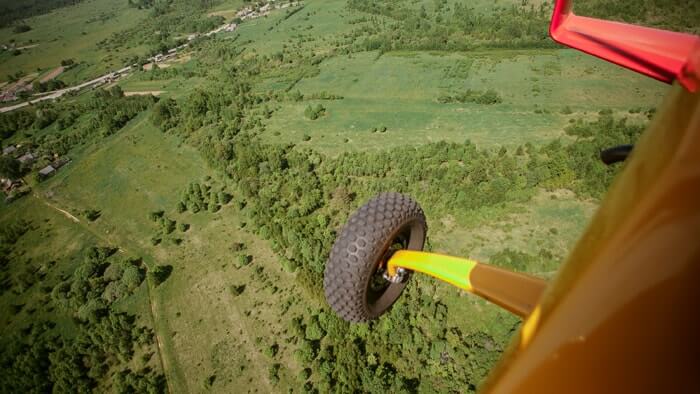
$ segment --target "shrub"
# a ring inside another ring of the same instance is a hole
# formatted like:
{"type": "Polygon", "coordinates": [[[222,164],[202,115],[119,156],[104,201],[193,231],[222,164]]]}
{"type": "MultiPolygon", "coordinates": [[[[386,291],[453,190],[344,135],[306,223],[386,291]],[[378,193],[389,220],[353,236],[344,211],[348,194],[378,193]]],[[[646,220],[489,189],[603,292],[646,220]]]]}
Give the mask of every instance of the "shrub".
{"type": "Polygon", "coordinates": [[[13,30],[14,33],[18,34],[30,31],[32,29],[29,25],[25,24],[21,24],[16,26],[15,26],[13,30]]]}
{"type": "Polygon", "coordinates": [[[166,234],[170,234],[171,233],[175,230],[176,226],[176,221],[163,217],[161,223],[163,230],[166,234]]]}
{"type": "Polygon", "coordinates": [[[109,303],[116,301],[129,294],[129,290],[124,283],[117,281],[112,282],[108,283],[102,295],[102,299],[109,303]]]}
{"type": "Polygon", "coordinates": [[[88,209],[83,212],[83,213],[87,220],[93,222],[98,219],[101,215],[101,211],[93,209],[88,209]]]}
{"type": "Polygon", "coordinates": [[[219,202],[224,205],[229,203],[232,199],[232,196],[229,194],[223,191],[221,191],[220,193],[219,191],[218,198],[219,202]]]}
{"type": "Polygon", "coordinates": [[[144,279],[144,275],[141,269],[133,264],[130,264],[125,267],[123,275],[121,281],[126,287],[130,292],[134,291],[141,283],[144,279]]]}
{"type": "Polygon", "coordinates": [[[149,275],[155,286],[159,285],[169,278],[174,268],[170,265],[157,265],[149,274],[149,275]]]}
{"type": "Polygon", "coordinates": [[[313,107],[309,105],[305,110],[304,114],[307,118],[311,120],[315,120],[324,115],[327,109],[320,104],[316,105],[318,106],[313,107]]]}
{"type": "Polygon", "coordinates": [[[245,266],[251,263],[253,259],[252,256],[246,254],[242,254],[238,256],[239,265],[241,266],[245,266]]]}
{"type": "Polygon", "coordinates": [[[230,250],[234,252],[238,252],[244,250],[245,248],[245,244],[237,242],[234,242],[230,248],[230,250]]]}
{"type": "Polygon", "coordinates": [[[154,211],[150,213],[149,214],[149,218],[153,221],[155,222],[159,219],[163,217],[164,213],[164,211],[162,210],[157,210],[159,211],[154,211]]]}
{"type": "Polygon", "coordinates": [[[243,293],[246,287],[245,285],[234,285],[230,287],[231,294],[234,296],[238,296],[243,293]]]}
{"type": "Polygon", "coordinates": [[[278,353],[279,347],[277,344],[272,344],[272,345],[266,348],[263,353],[267,356],[271,358],[272,358],[278,353]]]}

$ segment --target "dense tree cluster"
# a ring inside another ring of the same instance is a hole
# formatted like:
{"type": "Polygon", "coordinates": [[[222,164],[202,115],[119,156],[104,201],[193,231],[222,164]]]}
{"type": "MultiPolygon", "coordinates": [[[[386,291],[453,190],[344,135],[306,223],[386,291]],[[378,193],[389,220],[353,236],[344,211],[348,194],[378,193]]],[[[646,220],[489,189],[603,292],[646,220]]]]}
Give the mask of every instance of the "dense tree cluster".
{"type": "Polygon", "coordinates": [[[204,33],[212,30],[222,25],[225,21],[223,17],[218,15],[208,15],[207,10],[221,2],[208,0],[199,1],[179,0],[160,1],[144,0],[131,0],[129,4],[150,13],[150,17],[146,19],[134,27],[116,32],[98,43],[98,48],[110,51],[118,51],[126,47],[142,46],[149,48],[148,53],[152,55],[163,52],[182,43],[181,36],[185,34],[196,33],[204,33]]]}
{"type": "MultiPolygon", "coordinates": [[[[468,141],[461,143],[439,142],[378,152],[346,152],[330,158],[302,145],[265,144],[258,137],[278,102],[341,98],[324,92],[304,95],[293,89],[301,79],[319,73],[319,63],[341,50],[444,49],[465,49],[480,46],[545,46],[547,10],[527,4],[498,7],[493,15],[486,15],[464,5],[438,0],[430,8],[410,6],[407,1],[349,0],[349,8],[366,14],[355,22],[362,25],[326,54],[301,51],[299,46],[289,46],[276,53],[261,56],[221,40],[203,40],[193,45],[198,52],[197,67],[189,72],[206,81],[182,97],[159,100],[149,97],[123,97],[121,90],[99,91],[89,99],[57,108],[45,107],[0,119],[2,135],[53,127],[61,133],[44,133],[33,141],[40,153],[61,152],[117,131],[136,115],[151,108],[150,119],[162,132],[172,133],[198,149],[214,169],[227,178],[227,190],[233,194],[236,207],[246,216],[246,229],[267,240],[285,270],[295,272],[297,282],[307,297],[322,300],[322,270],[337,231],[352,210],[376,193],[389,190],[412,194],[432,216],[454,211],[473,212],[527,201],[541,189],[569,189],[584,197],[600,197],[617,170],[603,165],[597,158],[600,148],[636,141],[642,127],[602,111],[596,120],[573,120],[566,130],[568,137],[539,147],[531,144],[511,148],[483,149],[468,141]],[[282,87],[265,91],[257,84],[262,78],[280,80],[282,87]]],[[[476,329],[454,327],[447,321],[447,307],[436,300],[434,286],[413,281],[400,302],[382,319],[368,325],[350,326],[325,309],[289,319],[289,341],[296,347],[294,355],[303,367],[299,379],[305,391],[336,392],[474,391],[502,351],[502,345],[519,322],[504,314],[504,330],[487,334],[476,329]],[[416,355],[410,360],[403,359],[405,354],[416,355]]],[[[132,371],[115,365],[134,356],[134,343],[148,342],[150,331],[137,328],[131,317],[112,311],[112,305],[132,293],[144,279],[144,270],[138,261],[116,261],[105,250],[92,250],[70,278],[49,289],[51,300],[76,319],[81,346],[66,345],[60,337],[50,335],[50,323],[29,341],[19,341],[22,347],[3,355],[2,366],[40,390],[60,389],[70,380],[78,387],[94,388],[100,377],[109,372],[116,390],[139,392],[163,388],[163,377],[149,370],[132,371]],[[50,380],[35,378],[38,370],[50,370],[50,380]]],[[[155,17],[128,35],[129,42],[149,43],[157,26],[167,38],[184,28],[186,11],[203,5],[156,1],[151,10],[155,17]]],[[[207,180],[188,184],[174,210],[181,212],[216,211],[233,196],[207,180]]],[[[508,249],[494,255],[493,263],[519,270],[526,263],[553,259],[546,249],[533,256],[508,249]]],[[[502,100],[497,91],[461,92],[441,98],[441,102],[496,104],[502,100]]],[[[248,265],[256,282],[273,283],[241,243],[231,245],[238,269],[248,265]]],[[[178,223],[160,210],[149,214],[160,230],[152,240],[155,245],[167,235],[176,244],[178,223]]],[[[278,381],[285,366],[280,363],[278,345],[267,343],[260,349],[270,361],[267,375],[271,383],[278,381]]],[[[149,273],[149,279],[155,286],[167,279],[173,267],[159,266],[149,273]]],[[[37,281],[34,269],[6,286],[27,289],[37,281]]],[[[138,73],[138,78],[168,78],[183,71],[164,71],[138,73]]],[[[247,290],[244,283],[230,285],[231,296],[239,296],[247,290]]],[[[467,72],[469,65],[459,65],[448,71],[457,78],[467,72]]],[[[321,105],[307,109],[309,119],[324,114],[321,105]]],[[[204,387],[212,387],[217,376],[206,377],[204,387]]],[[[180,223],[179,231],[187,231],[188,225],[180,223]]]]}
{"type": "Polygon", "coordinates": [[[21,110],[0,114],[0,137],[6,139],[14,135],[17,131],[26,129],[34,123],[35,117],[31,111],[27,110],[21,110]]]}
{"type": "Polygon", "coordinates": [[[577,15],[601,18],[643,25],[667,30],[682,31],[698,34],[700,33],[700,3],[684,0],[647,0],[643,1],[623,0],[584,0],[575,2],[575,11],[577,15]]]}
{"type": "Polygon", "coordinates": [[[445,94],[438,97],[438,102],[443,103],[473,103],[485,105],[490,105],[502,103],[502,97],[494,90],[490,89],[484,92],[476,91],[469,89],[466,91],[452,95],[445,94]]]}
{"type": "MultiPolygon", "coordinates": [[[[140,388],[145,392],[165,392],[164,376],[147,367],[133,371],[133,359],[136,352],[153,346],[153,331],[136,323],[135,317],[115,310],[112,305],[135,291],[144,279],[143,269],[139,260],[117,259],[112,248],[87,248],[71,276],[50,287],[47,274],[52,264],[38,270],[41,274],[26,286],[14,286],[16,291],[24,291],[33,286],[41,286],[41,307],[51,311],[51,319],[32,319],[26,327],[12,335],[2,339],[3,352],[0,356],[0,385],[12,392],[76,392],[103,391],[111,385],[118,392],[129,392],[128,387],[140,388]],[[107,375],[114,375],[112,379],[104,380],[107,375]],[[63,328],[56,327],[59,320],[63,328]]],[[[2,236],[3,244],[17,239],[22,231],[15,225],[5,226],[2,236]]],[[[32,306],[26,313],[34,313],[36,306],[32,306]]],[[[24,229],[27,224],[18,226],[24,229]]],[[[11,248],[4,251],[12,253],[11,248]]]]}
{"type": "Polygon", "coordinates": [[[130,120],[156,103],[157,99],[152,96],[137,96],[125,97],[120,88],[115,87],[109,90],[97,89],[89,100],[85,100],[63,103],[43,103],[35,107],[33,111],[19,111],[0,114],[0,134],[5,138],[9,138],[22,129],[25,133],[24,145],[31,146],[33,154],[41,159],[37,161],[37,165],[45,165],[50,162],[55,154],[61,156],[66,154],[72,149],[77,146],[86,144],[115,133],[120,129],[130,120]],[[58,132],[42,133],[34,135],[27,132],[51,128],[58,132]]]}
{"type": "Polygon", "coordinates": [[[376,0],[348,0],[349,9],[363,12],[371,16],[360,20],[364,26],[354,32],[357,48],[363,50],[379,50],[383,52],[399,49],[430,50],[469,50],[478,47],[507,47],[511,48],[536,47],[551,47],[555,45],[548,39],[547,27],[550,16],[549,4],[543,3],[535,5],[526,0],[518,4],[497,6],[491,11],[478,11],[475,7],[458,2],[452,3],[445,0],[436,0],[430,10],[424,4],[417,10],[412,1],[404,0],[388,2],[376,0]]]}
{"type": "Polygon", "coordinates": [[[222,188],[216,190],[211,184],[205,183],[201,184],[197,182],[191,182],[182,194],[182,198],[176,208],[178,212],[183,212],[187,210],[193,213],[197,213],[201,211],[217,212],[222,205],[228,204],[233,197],[222,188]]]}
{"type": "Polygon", "coordinates": [[[13,1],[4,1],[0,2],[0,28],[5,27],[19,20],[25,19],[37,15],[47,13],[55,9],[76,4],[83,0],[26,0],[21,2],[13,1]]]}
{"type": "Polygon", "coordinates": [[[37,93],[48,92],[58,90],[66,87],[66,85],[63,81],[56,79],[52,79],[45,82],[38,81],[40,80],[35,80],[32,84],[32,90],[37,93]]]}
{"type": "Polygon", "coordinates": [[[306,108],[304,113],[305,117],[311,120],[315,120],[324,115],[326,111],[325,107],[324,107],[320,104],[315,105],[317,106],[312,106],[310,105],[306,108]]]}

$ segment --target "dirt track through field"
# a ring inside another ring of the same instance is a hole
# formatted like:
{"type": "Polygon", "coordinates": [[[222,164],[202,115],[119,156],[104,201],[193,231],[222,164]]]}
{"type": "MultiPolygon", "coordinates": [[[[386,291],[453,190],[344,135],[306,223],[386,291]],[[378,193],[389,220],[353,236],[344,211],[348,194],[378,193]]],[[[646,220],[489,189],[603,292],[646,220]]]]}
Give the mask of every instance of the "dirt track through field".
{"type": "Polygon", "coordinates": [[[64,67],[62,66],[56,68],[40,79],[40,82],[44,83],[49,81],[55,78],[59,75],[64,72],[64,67]]]}
{"type": "Polygon", "coordinates": [[[39,195],[35,193],[34,195],[37,199],[41,200],[44,204],[57,211],[61,213],[68,218],[77,223],[80,223],[80,220],[76,217],[70,213],[53,205],[44,199],[42,199],[39,195]]]}
{"type": "Polygon", "coordinates": [[[149,95],[158,96],[166,92],[162,91],[134,91],[130,92],[124,92],[124,96],[140,96],[149,95]]]}

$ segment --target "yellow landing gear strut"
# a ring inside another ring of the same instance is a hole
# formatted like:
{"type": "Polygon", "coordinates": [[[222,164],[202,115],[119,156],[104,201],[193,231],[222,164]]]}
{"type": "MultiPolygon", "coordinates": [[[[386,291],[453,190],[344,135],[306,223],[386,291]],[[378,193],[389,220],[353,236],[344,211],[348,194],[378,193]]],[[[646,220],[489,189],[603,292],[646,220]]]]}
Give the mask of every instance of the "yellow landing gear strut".
{"type": "Polygon", "coordinates": [[[529,275],[509,271],[473,260],[420,251],[406,250],[399,250],[394,253],[387,262],[387,275],[392,278],[401,275],[401,270],[409,270],[426,274],[451,284],[466,291],[477,295],[523,318],[527,317],[535,308],[546,285],[544,280],[529,275]]]}

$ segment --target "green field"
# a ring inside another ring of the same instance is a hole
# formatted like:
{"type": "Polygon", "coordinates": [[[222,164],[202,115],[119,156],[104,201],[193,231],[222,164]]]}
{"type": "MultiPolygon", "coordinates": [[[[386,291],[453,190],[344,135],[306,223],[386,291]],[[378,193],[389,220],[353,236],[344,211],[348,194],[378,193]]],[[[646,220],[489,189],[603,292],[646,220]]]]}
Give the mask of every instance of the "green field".
{"type": "Polygon", "coordinates": [[[134,47],[114,54],[97,48],[97,43],[126,28],[138,25],[148,14],[144,11],[129,7],[126,1],[94,0],[80,3],[77,5],[58,9],[48,14],[30,18],[25,21],[32,29],[28,32],[16,34],[9,28],[0,29],[0,43],[7,44],[12,40],[19,46],[37,45],[23,51],[20,55],[14,56],[7,51],[0,52],[0,80],[6,80],[8,75],[21,71],[28,74],[39,69],[52,69],[59,66],[62,60],[72,59],[78,63],[85,63],[75,70],[58,78],[68,83],[75,83],[92,76],[124,66],[124,59],[145,49],[141,47],[134,47]],[[60,29],[56,29],[57,23],[61,24],[60,29]]]}
{"type": "Polygon", "coordinates": [[[569,50],[548,51],[486,51],[474,54],[417,53],[413,52],[387,53],[377,59],[377,53],[365,53],[336,57],[321,64],[319,76],[303,80],[293,87],[305,95],[323,92],[344,96],[343,100],[282,103],[268,124],[264,137],[268,141],[302,142],[302,135],[312,136],[311,141],[302,143],[332,154],[348,150],[382,150],[393,146],[423,144],[441,140],[460,142],[468,139],[480,146],[517,146],[526,142],[541,143],[563,135],[562,130],[570,118],[594,113],[604,107],[623,112],[636,107],[650,108],[656,106],[667,88],[662,84],[628,72],[617,67],[569,50]],[[464,104],[440,104],[436,99],[443,93],[458,92],[467,89],[481,91],[494,88],[501,95],[503,103],[494,105],[464,104]],[[327,114],[314,122],[303,116],[306,106],[320,103],[327,108],[327,114]],[[384,134],[372,133],[371,129],[385,126],[388,131],[384,134]],[[571,108],[571,113],[561,114],[565,107],[571,108]]]}

